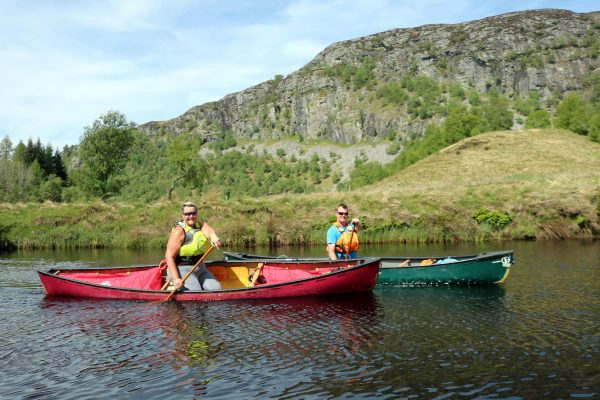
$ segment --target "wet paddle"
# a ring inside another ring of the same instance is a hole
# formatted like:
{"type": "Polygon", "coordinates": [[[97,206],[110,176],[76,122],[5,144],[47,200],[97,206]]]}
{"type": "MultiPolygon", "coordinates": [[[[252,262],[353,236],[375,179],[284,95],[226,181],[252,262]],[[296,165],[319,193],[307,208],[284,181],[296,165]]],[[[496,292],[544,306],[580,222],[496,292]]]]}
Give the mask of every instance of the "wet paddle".
{"type": "MultiPolygon", "coordinates": [[[[212,250],[215,246],[211,246],[203,255],[197,262],[183,278],[182,281],[182,285],[184,284],[187,279],[203,261],[206,257],[212,250]]],[[[169,301],[173,297],[175,293],[178,289],[174,288],[166,298],[164,301],[169,301]]]]}

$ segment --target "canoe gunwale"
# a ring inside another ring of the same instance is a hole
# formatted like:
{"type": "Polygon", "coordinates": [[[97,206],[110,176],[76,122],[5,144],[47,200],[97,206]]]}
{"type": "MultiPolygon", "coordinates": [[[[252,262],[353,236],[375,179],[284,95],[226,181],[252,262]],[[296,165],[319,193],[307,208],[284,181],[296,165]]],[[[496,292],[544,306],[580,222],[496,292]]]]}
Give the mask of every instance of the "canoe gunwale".
{"type": "MultiPolygon", "coordinates": [[[[379,258],[370,257],[352,260],[358,262],[354,265],[346,267],[346,260],[332,261],[327,264],[340,264],[339,269],[328,271],[323,274],[281,282],[267,283],[250,287],[231,288],[209,291],[196,291],[188,290],[174,294],[176,300],[179,296],[183,299],[196,296],[207,297],[214,299],[223,296],[225,300],[231,295],[247,293],[252,294],[281,290],[287,286],[295,286],[310,285],[312,280],[316,282],[326,278],[347,275],[352,275],[359,272],[355,270],[371,268],[376,262],[379,267],[379,258]]],[[[108,291],[114,293],[129,294],[142,296],[146,295],[159,299],[169,294],[170,290],[141,289],[124,287],[108,286],[58,275],[59,271],[86,271],[90,272],[116,270],[125,270],[152,268],[157,266],[132,266],[128,267],[84,268],[62,269],[53,269],[46,271],[37,271],[44,285],[44,277],[58,283],[63,282],[83,288],[99,291],[108,291]]],[[[274,264],[292,265],[299,264],[306,264],[306,261],[270,260],[274,264]]],[[[232,260],[224,263],[232,265],[256,263],[256,260],[232,260]]],[[[208,262],[214,265],[223,265],[223,260],[208,262]]],[[[375,272],[370,289],[374,286],[376,276],[375,272]]],[[[247,298],[262,298],[259,296],[251,296],[247,298]]],[[[70,296],[62,294],[55,294],[59,296],[70,296]]],[[[46,292],[46,287],[43,285],[46,292]]]]}
{"type": "Polygon", "coordinates": [[[505,251],[500,251],[480,253],[475,255],[461,256],[455,256],[456,261],[441,264],[435,263],[427,265],[409,265],[401,267],[389,265],[384,265],[385,262],[390,263],[406,261],[407,260],[416,261],[428,259],[435,259],[442,260],[449,256],[427,257],[380,257],[381,264],[380,269],[393,269],[400,268],[404,269],[417,268],[421,269],[426,268],[432,268],[444,266],[445,267],[450,267],[454,265],[459,265],[467,263],[480,262],[485,262],[490,260],[497,259],[507,256],[510,256],[510,266],[514,265],[514,250],[507,250],[505,251]]]}
{"type": "MultiPolygon", "coordinates": [[[[505,282],[509,274],[511,267],[515,265],[514,256],[514,250],[501,250],[489,252],[481,252],[477,254],[456,256],[420,256],[416,257],[394,256],[380,256],[380,268],[376,284],[388,284],[404,286],[472,285],[493,284],[500,284],[505,282]],[[439,260],[437,262],[422,264],[423,260],[439,260]],[[454,259],[447,262],[438,262],[450,258],[454,259]]],[[[255,262],[259,260],[266,262],[280,260],[307,260],[315,261],[323,260],[323,258],[285,258],[281,256],[263,256],[245,253],[223,252],[228,260],[255,262]]]]}

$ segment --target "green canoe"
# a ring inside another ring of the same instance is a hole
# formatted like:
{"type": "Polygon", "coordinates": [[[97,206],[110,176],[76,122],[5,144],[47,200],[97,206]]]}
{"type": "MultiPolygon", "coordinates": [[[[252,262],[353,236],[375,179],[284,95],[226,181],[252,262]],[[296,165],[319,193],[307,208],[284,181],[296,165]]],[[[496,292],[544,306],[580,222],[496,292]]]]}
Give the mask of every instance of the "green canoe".
{"type": "Polygon", "coordinates": [[[476,255],[452,257],[415,257],[411,258],[391,257],[382,257],[377,283],[386,284],[408,285],[412,286],[421,285],[462,285],[495,284],[503,283],[507,278],[511,267],[514,263],[513,250],[484,253],[480,253],[476,255]]]}
{"type": "MultiPolygon", "coordinates": [[[[377,284],[389,284],[409,286],[434,285],[474,285],[503,283],[507,278],[511,267],[514,263],[514,250],[490,252],[464,256],[412,257],[380,257],[380,270],[377,280],[377,284]]],[[[266,256],[244,253],[224,252],[225,258],[230,260],[257,259],[269,260],[276,259],[288,259],[292,257],[280,256],[266,256]]],[[[318,257],[310,260],[317,259],[321,260],[326,258],[318,257]]]]}

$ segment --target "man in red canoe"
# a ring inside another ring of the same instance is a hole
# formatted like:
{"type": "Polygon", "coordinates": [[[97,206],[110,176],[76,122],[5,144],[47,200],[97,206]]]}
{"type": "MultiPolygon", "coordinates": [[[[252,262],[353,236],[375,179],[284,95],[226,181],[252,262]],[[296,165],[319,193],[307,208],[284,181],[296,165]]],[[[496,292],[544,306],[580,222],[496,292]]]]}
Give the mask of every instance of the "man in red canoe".
{"type": "Polygon", "coordinates": [[[167,273],[175,288],[179,289],[183,286],[188,290],[221,290],[221,285],[207,269],[204,263],[200,264],[184,283],[182,279],[199,260],[210,245],[220,247],[220,241],[214,229],[205,222],[198,219],[198,211],[196,205],[190,201],[182,204],[182,220],[176,222],[171,231],[167,246],[165,257],[168,266],[167,273]]]}
{"type": "Polygon", "coordinates": [[[361,231],[363,227],[358,218],[354,218],[349,222],[348,206],[344,203],[340,203],[335,210],[336,222],[327,230],[327,252],[330,259],[332,260],[348,258],[356,258],[359,245],[358,237],[356,232],[361,231]]]}

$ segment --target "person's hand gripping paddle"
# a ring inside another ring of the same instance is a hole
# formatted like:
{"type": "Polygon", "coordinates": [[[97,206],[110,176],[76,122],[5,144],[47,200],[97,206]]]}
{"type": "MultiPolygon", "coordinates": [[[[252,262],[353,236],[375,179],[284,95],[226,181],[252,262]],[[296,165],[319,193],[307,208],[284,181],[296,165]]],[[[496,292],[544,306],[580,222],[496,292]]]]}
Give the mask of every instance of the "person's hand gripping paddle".
{"type": "MultiPolygon", "coordinates": [[[[182,285],[184,284],[186,280],[195,270],[203,261],[206,257],[212,250],[215,246],[211,246],[203,255],[197,262],[183,278],[182,281],[182,285]]],[[[179,288],[174,288],[170,293],[163,301],[170,301],[178,289],[179,288]]]]}

